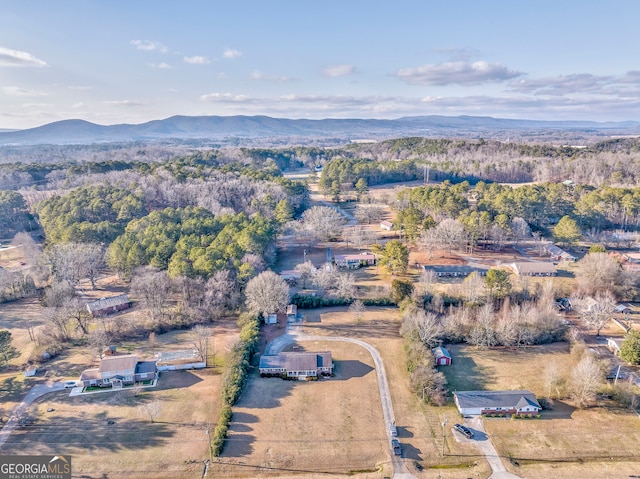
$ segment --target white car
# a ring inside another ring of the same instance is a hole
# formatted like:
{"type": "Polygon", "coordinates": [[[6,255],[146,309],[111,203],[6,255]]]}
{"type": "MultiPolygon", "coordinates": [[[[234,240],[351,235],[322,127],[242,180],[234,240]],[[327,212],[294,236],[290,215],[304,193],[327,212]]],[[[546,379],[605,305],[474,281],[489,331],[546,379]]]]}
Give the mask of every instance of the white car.
{"type": "Polygon", "coordinates": [[[78,382],[76,381],[66,381],[64,384],[64,388],[74,388],[78,386],[78,382]]]}

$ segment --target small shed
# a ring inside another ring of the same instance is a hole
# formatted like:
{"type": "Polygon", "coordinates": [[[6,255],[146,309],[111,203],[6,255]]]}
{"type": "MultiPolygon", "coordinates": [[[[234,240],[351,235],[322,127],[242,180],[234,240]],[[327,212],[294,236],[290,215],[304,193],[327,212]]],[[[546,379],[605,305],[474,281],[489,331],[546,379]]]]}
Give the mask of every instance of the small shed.
{"type": "Polygon", "coordinates": [[[277,322],[277,313],[269,313],[271,314],[267,314],[264,319],[265,324],[269,325],[272,324],[276,324],[277,322]]]}
{"type": "Polygon", "coordinates": [[[393,225],[392,222],[388,221],[385,220],[380,223],[380,228],[383,230],[390,231],[393,229],[393,225]]]}
{"type": "Polygon", "coordinates": [[[32,377],[36,375],[38,370],[37,366],[33,366],[28,369],[24,371],[24,376],[27,377],[32,377]]]}
{"type": "Polygon", "coordinates": [[[452,359],[450,354],[446,348],[442,346],[431,349],[434,356],[436,366],[451,365],[452,359]]]}
{"type": "Polygon", "coordinates": [[[287,322],[295,322],[297,318],[297,305],[293,304],[291,304],[287,306],[286,314],[287,316],[287,322]]]}

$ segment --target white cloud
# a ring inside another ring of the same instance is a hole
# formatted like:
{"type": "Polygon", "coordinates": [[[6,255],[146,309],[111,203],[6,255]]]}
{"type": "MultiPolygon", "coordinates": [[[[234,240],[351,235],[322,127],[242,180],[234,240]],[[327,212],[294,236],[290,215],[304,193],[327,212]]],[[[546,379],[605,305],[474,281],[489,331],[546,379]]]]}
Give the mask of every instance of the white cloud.
{"type": "Polygon", "coordinates": [[[81,108],[85,106],[83,102],[77,102],[72,105],[72,108],[77,109],[81,108]]]}
{"type": "Polygon", "coordinates": [[[246,95],[234,95],[230,93],[222,93],[217,92],[213,93],[207,94],[200,96],[200,101],[209,102],[241,102],[252,101],[250,97],[246,95]]]}
{"type": "Polygon", "coordinates": [[[170,69],[174,68],[170,65],[164,62],[159,62],[161,63],[148,63],[147,65],[152,68],[161,69],[170,69]]]}
{"type": "Polygon", "coordinates": [[[156,51],[160,53],[166,53],[169,49],[161,43],[147,40],[131,40],[130,44],[136,47],[137,50],[144,51],[156,51]]]}
{"type": "Polygon", "coordinates": [[[466,86],[469,85],[477,85],[490,82],[499,82],[511,79],[521,75],[523,73],[511,70],[500,64],[491,64],[485,61],[477,61],[472,63],[459,61],[457,62],[449,62],[437,64],[429,64],[414,68],[410,68],[402,69],[397,72],[396,76],[407,83],[413,85],[428,85],[441,86],[455,84],[466,86]]]}
{"type": "Polygon", "coordinates": [[[207,57],[203,56],[190,56],[192,57],[185,56],[183,59],[185,63],[189,64],[200,65],[208,64],[211,62],[210,61],[207,57]]]}
{"type": "Polygon", "coordinates": [[[596,95],[618,96],[631,94],[635,96],[639,94],[637,90],[640,85],[640,71],[630,71],[623,75],[609,75],[601,76],[584,73],[580,74],[558,75],[560,76],[534,79],[523,79],[511,82],[508,86],[511,91],[535,95],[561,96],[588,93],[596,95]]]}
{"type": "Polygon", "coordinates": [[[21,87],[11,86],[4,86],[3,90],[5,94],[10,96],[29,97],[34,97],[47,96],[47,94],[43,92],[35,91],[27,89],[21,87]]]}
{"type": "Polygon", "coordinates": [[[130,100],[126,99],[128,100],[120,100],[104,101],[103,103],[107,105],[114,106],[124,106],[122,107],[139,106],[144,105],[144,103],[139,101],[134,100],[130,100]]]}
{"type": "Polygon", "coordinates": [[[226,49],[223,53],[224,58],[228,58],[231,59],[236,58],[242,56],[242,52],[238,50],[234,49],[226,49]]]}
{"type": "Polygon", "coordinates": [[[355,65],[345,64],[341,64],[339,65],[335,65],[327,67],[323,71],[323,75],[332,78],[345,76],[354,74],[356,70],[355,65]]]}
{"type": "Polygon", "coordinates": [[[38,58],[27,52],[10,49],[4,47],[0,47],[0,67],[5,66],[22,66],[41,67],[48,66],[46,62],[38,58]]]}
{"type": "Polygon", "coordinates": [[[258,80],[279,83],[283,83],[288,82],[293,80],[292,78],[284,76],[268,75],[264,74],[261,72],[256,70],[251,73],[250,77],[255,80],[258,80]]]}

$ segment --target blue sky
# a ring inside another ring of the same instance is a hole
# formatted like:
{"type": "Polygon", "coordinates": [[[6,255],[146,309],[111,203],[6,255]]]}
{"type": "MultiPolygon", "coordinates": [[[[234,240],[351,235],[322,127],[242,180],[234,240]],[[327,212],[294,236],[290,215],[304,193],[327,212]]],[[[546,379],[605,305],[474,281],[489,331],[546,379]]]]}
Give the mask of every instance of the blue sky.
{"type": "Polygon", "coordinates": [[[395,118],[411,115],[473,115],[529,119],[640,120],[640,27],[640,2],[634,0],[564,1],[375,1],[286,1],[146,1],[4,0],[0,6],[0,128],[26,128],[68,118],[79,118],[102,124],[137,123],[177,115],[263,115],[294,118],[395,118]]]}

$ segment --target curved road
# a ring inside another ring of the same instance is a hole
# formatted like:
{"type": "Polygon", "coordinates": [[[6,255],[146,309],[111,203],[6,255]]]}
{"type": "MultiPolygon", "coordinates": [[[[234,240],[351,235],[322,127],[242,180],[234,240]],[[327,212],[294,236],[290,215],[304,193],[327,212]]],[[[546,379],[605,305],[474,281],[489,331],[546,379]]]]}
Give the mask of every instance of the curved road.
{"type": "Polygon", "coordinates": [[[49,382],[42,384],[38,384],[32,387],[20,404],[13,410],[10,418],[0,431],[0,450],[13,431],[18,425],[21,418],[28,406],[32,404],[35,400],[48,393],[57,391],[64,390],[64,382],[49,382]]]}
{"type": "Polygon", "coordinates": [[[371,355],[374,361],[384,420],[386,433],[388,437],[388,445],[394,474],[393,475],[394,479],[418,479],[409,472],[402,458],[394,455],[391,446],[391,437],[388,425],[395,422],[390,393],[385,370],[380,354],[374,347],[367,343],[357,339],[343,337],[308,335],[302,329],[302,325],[298,324],[287,324],[287,333],[277,338],[268,345],[265,354],[270,355],[274,355],[281,351],[286,345],[300,341],[336,341],[347,342],[358,345],[366,349],[371,355]]]}

